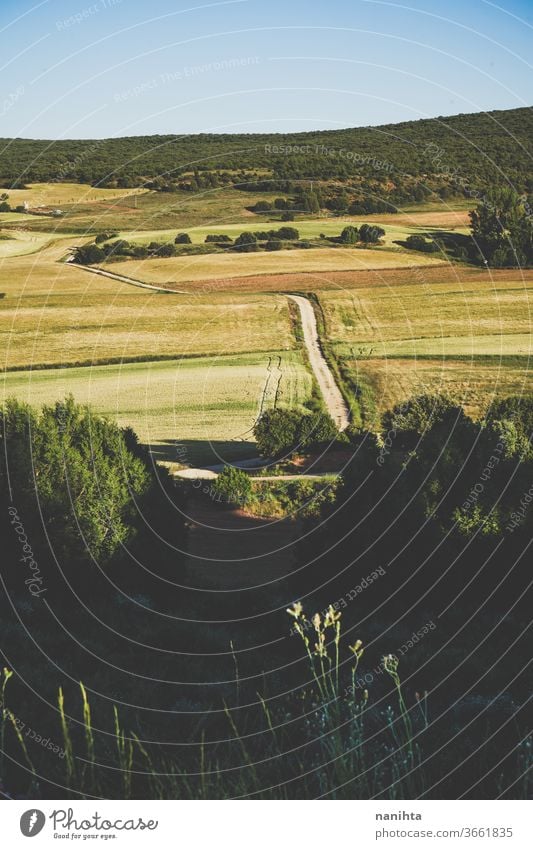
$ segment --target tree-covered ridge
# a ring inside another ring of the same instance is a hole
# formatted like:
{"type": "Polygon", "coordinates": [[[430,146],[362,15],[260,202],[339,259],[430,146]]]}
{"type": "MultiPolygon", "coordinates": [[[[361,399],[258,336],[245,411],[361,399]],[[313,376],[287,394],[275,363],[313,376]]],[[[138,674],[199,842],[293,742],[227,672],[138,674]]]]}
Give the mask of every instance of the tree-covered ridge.
{"type": "Polygon", "coordinates": [[[219,134],[139,136],[113,139],[56,141],[1,139],[0,179],[3,183],[62,180],[108,184],[114,179],[131,181],[176,177],[211,171],[213,186],[248,179],[278,180],[344,178],[364,175],[385,183],[412,177],[423,178],[429,175],[444,175],[464,188],[466,184],[476,187],[499,183],[512,183],[519,191],[530,191],[533,184],[531,175],[533,111],[529,108],[443,117],[372,127],[284,134],[219,134]]]}

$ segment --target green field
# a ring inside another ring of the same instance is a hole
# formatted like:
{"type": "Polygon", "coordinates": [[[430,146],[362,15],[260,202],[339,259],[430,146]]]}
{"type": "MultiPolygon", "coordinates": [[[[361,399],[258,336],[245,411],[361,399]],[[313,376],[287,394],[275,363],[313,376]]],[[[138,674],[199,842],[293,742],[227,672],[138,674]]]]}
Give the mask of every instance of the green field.
{"type": "MultiPolygon", "coordinates": [[[[268,216],[254,215],[250,220],[236,224],[227,224],[203,226],[187,228],[179,232],[187,232],[194,244],[200,244],[204,243],[206,236],[214,233],[227,235],[232,238],[236,238],[244,230],[255,232],[274,230],[284,226],[289,226],[297,229],[301,239],[318,239],[321,233],[329,237],[340,235],[344,227],[349,225],[360,227],[367,219],[353,218],[344,216],[318,219],[302,219],[290,222],[283,222],[268,216]]],[[[120,238],[140,244],[147,244],[152,241],[173,242],[176,235],[176,230],[141,230],[120,232],[120,238]]],[[[417,226],[407,227],[402,225],[386,224],[382,226],[385,231],[384,243],[390,247],[395,240],[404,240],[409,234],[418,231],[417,226]]]]}
{"type": "Polygon", "coordinates": [[[275,351],[266,353],[153,362],[128,363],[123,365],[16,372],[5,374],[3,382],[3,400],[12,395],[36,405],[52,402],[72,393],[76,401],[89,404],[97,411],[113,418],[122,425],[133,427],[142,442],[149,445],[155,459],[175,463],[221,462],[224,458],[255,455],[251,428],[260,412],[275,405],[298,407],[311,398],[312,380],[299,352],[275,351]]]}

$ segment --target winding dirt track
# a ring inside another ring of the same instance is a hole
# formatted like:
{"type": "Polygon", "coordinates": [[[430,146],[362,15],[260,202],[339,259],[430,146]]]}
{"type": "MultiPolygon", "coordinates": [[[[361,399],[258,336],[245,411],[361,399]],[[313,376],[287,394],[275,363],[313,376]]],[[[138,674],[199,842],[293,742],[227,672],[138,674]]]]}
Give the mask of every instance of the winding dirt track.
{"type": "Polygon", "coordinates": [[[301,317],[304,339],[312,369],[315,375],[329,413],[340,432],[344,430],[349,426],[349,410],[332,373],[323,355],[320,345],[315,314],[311,303],[305,296],[290,295],[288,296],[299,308],[301,317]]]}

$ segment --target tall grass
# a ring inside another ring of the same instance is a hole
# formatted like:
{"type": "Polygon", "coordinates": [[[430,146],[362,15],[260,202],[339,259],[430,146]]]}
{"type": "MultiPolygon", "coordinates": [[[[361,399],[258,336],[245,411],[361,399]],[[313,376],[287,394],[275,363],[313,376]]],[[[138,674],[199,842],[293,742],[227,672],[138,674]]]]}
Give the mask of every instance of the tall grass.
{"type": "MultiPolygon", "coordinates": [[[[427,693],[416,695],[414,704],[409,708],[403,689],[397,658],[391,654],[382,659],[382,668],[391,686],[382,708],[373,704],[369,690],[359,688],[357,671],[365,649],[360,639],[349,646],[345,663],[341,638],[341,614],[330,606],[326,613],[307,618],[301,604],[296,602],[288,612],[301,643],[309,677],[303,686],[277,700],[258,693],[257,712],[262,722],[253,724],[250,714],[236,701],[233,709],[224,703],[225,730],[220,736],[228,741],[228,750],[213,738],[222,730],[210,724],[207,713],[198,732],[194,753],[180,748],[178,757],[172,747],[144,741],[137,730],[126,731],[115,705],[109,734],[95,731],[87,689],[80,683],[81,709],[79,722],[69,716],[63,690],[59,690],[58,713],[64,758],[34,764],[12,710],[6,706],[7,684],[13,673],[5,668],[1,687],[2,709],[0,717],[0,783],[8,794],[14,777],[10,764],[18,762],[18,781],[22,773],[26,782],[24,793],[31,798],[93,797],[127,799],[297,798],[412,799],[431,794],[431,783],[439,772],[438,762],[431,775],[424,762],[428,760],[420,742],[430,731],[427,693]],[[11,741],[12,759],[3,756],[11,741]]],[[[494,795],[511,785],[513,798],[528,798],[533,757],[531,739],[525,738],[517,750],[514,777],[496,777],[494,795]]],[[[239,671],[235,666],[236,690],[241,697],[239,671]]]]}

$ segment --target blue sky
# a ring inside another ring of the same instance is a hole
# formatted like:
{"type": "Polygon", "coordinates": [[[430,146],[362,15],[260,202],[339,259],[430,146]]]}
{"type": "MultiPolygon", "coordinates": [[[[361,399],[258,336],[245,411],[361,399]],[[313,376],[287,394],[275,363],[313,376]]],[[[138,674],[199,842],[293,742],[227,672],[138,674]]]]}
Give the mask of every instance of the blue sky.
{"type": "Polygon", "coordinates": [[[0,137],[89,138],[160,133],[297,131],[387,123],[427,117],[531,105],[532,82],[533,2],[504,2],[407,0],[403,3],[381,0],[333,0],[317,3],[288,0],[229,0],[225,3],[190,0],[0,0],[1,66],[0,137]]]}

